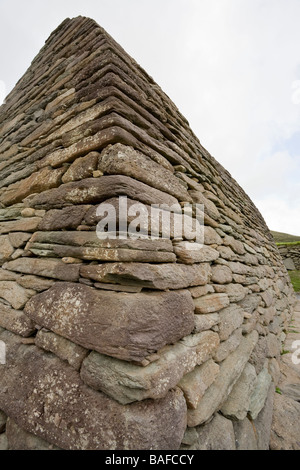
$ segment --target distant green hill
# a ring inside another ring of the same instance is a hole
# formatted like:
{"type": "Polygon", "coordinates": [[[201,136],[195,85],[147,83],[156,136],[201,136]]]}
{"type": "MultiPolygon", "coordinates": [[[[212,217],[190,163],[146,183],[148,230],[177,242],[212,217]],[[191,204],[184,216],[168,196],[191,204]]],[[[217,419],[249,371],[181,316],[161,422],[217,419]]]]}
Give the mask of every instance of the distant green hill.
{"type": "Polygon", "coordinates": [[[284,233],[275,231],[271,231],[276,243],[278,244],[287,243],[292,244],[296,244],[300,243],[300,236],[297,236],[284,233]]]}

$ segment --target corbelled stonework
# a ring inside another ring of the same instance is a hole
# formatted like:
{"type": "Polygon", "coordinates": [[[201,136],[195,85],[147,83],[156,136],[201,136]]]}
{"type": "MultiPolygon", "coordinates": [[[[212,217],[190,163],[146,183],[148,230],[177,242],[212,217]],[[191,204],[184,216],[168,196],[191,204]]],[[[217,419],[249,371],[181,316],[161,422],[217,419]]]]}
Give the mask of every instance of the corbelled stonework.
{"type": "Polygon", "coordinates": [[[227,171],[204,149],[177,108],[140,66],[93,20],[80,17],[66,20],[55,30],[0,109],[0,340],[6,349],[6,362],[0,366],[0,449],[143,449],[262,448],[267,445],[272,406],[284,329],[290,317],[294,299],[287,272],[263,218],[249,198],[227,171]],[[177,238],[172,230],[169,238],[150,239],[147,235],[150,228],[148,215],[141,226],[143,237],[136,239],[99,240],[95,229],[101,218],[96,210],[104,201],[117,209],[117,224],[121,224],[120,196],[127,196],[128,222],[133,220],[130,210],[137,202],[149,209],[152,204],[190,204],[193,212],[196,204],[204,204],[204,247],[177,238]],[[264,443],[258,438],[264,432],[264,443]]]}

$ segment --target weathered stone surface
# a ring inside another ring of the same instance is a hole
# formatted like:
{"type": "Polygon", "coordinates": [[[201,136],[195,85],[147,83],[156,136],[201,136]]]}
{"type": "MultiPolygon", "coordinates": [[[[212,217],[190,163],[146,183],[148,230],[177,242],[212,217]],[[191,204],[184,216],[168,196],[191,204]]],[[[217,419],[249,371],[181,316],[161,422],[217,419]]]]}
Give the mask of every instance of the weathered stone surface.
{"type": "Polygon", "coordinates": [[[142,286],[129,285],[111,284],[99,283],[95,282],[94,284],[88,279],[86,279],[80,278],[79,282],[86,283],[91,286],[93,285],[98,289],[120,292],[137,293],[141,292],[143,288],[142,286]],[[91,284],[88,283],[90,282],[91,284]]]}
{"type": "Polygon", "coordinates": [[[270,450],[300,450],[300,423],[299,419],[300,411],[300,403],[288,396],[275,393],[274,400],[274,406],[273,417],[270,440],[270,450]]]}
{"type": "Polygon", "coordinates": [[[141,361],[148,355],[158,350],[168,343],[173,343],[191,332],[194,326],[193,304],[190,293],[185,291],[157,293],[133,294],[100,291],[81,284],[58,282],[48,290],[32,298],[26,305],[25,310],[28,316],[39,324],[72,341],[86,348],[121,359],[132,361],[141,361]]]}
{"type": "Polygon", "coordinates": [[[39,256],[73,257],[79,259],[113,261],[121,261],[160,262],[172,262],[176,261],[176,257],[174,253],[171,241],[167,239],[152,240],[147,238],[109,239],[102,240],[98,238],[96,232],[76,231],[62,231],[60,232],[36,232],[26,246],[26,249],[39,256]]]}
{"type": "Polygon", "coordinates": [[[42,244],[53,244],[69,246],[90,247],[100,247],[108,249],[113,248],[124,248],[145,251],[152,251],[173,252],[172,242],[168,239],[162,239],[153,240],[147,237],[135,238],[126,237],[125,239],[121,238],[111,239],[112,238],[100,239],[95,232],[75,231],[57,231],[45,232],[37,231],[31,238],[30,243],[36,242],[42,244]]]}
{"type": "Polygon", "coordinates": [[[81,371],[81,377],[88,385],[97,390],[100,390],[116,400],[120,403],[125,404],[150,398],[156,399],[165,396],[170,389],[176,386],[182,377],[189,372],[194,369],[197,364],[200,364],[214,352],[218,344],[218,334],[211,332],[205,332],[192,337],[192,344],[190,346],[188,337],[172,346],[167,346],[159,352],[159,358],[145,367],[141,367],[137,365],[123,361],[94,352],[93,352],[84,360],[81,371]]]}
{"type": "Polygon", "coordinates": [[[214,289],[212,285],[210,284],[206,284],[202,286],[192,287],[190,287],[189,290],[193,298],[197,298],[207,294],[209,293],[213,293],[214,291],[214,289]]]}
{"type": "Polygon", "coordinates": [[[242,372],[257,341],[258,335],[256,331],[254,331],[247,336],[243,337],[239,347],[224,360],[220,365],[219,373],[216,379],[206,392],[200,401],[198,407],[194,410],[188,410],[188,426],[190,427],[197,426],[207,421],[212,416],[214,412],[219,410],[222,406],[242,372]]]}
{"type": "Polygon", "coordinates": [[[18,220],[13,221],[1,222],[0,225],[0,234],[4,234],[12,232],[33,232],[38,229],[37,228],[42,218],[38,217],[34,217],[30,218],[26,218],[18,220]]]}
{"type": "Polygon", "coordinates": [[[135,150],[131,147],[120,144],[116,144],[102,152],[99,161],[99,169],[109,175],[125,175],[135,179],[157,189],[172,195],[181,201],[188,202],[192,202],[191,197],[180,180],[170,171],[141,153],[135,150]]]}
{"type": "Polygon", "coordinates": [[[36,293],[33,289],[25,289],[13,281],[0,281],[0,298],[4,299],[9,302],[12,307],[17,310],[23,308],[30,297],[36,293]]]}
{"type": "Polygon", "coordinates": [[[227,294],[230,300],[230,302],[238,302],[244,299],[246,296],[248,292],[248,288],[246,288],[239,284],[229,284],[225,286],[225,291],[227,294]]]}
{"type": "Polygon", "coordinates": [[[121,262],[158,262],[156,263],[172,262],[176,262],[176,255],[170,252],[149,250],[151,251],[122,248],[83,247],[79,246],[57,245],[33,243],[28,244],[28,250],[38,256],[52,256],[73,258],[81,260],[121,262]]]}
{"type": "Polygon", "coordinates": [[[214,356],[214,360],[217,362],[221,362],[222,361],[232,352],[238,347],[242,338],[242,328],[238,328],[231,334],[227,340],[221,342],[219,347],[214,356]]]}
{"type": "Polygon", "coordinates": [[[210,245],[215,244],[220,245],[222,244],[222,240],[220,236],[218,234],[215,229],[209,226],[205,226],[204,229],[204,241],[205,245],[210,245]]]}
{"type": "Polygon", "coordinates": [[[30,232],[30,234],[23,232],[13,232],[8,235],[10,242],[14,248],[19,248],[25,245],[26,242],[31,238],[32,234],[30,232]]]}
{"type": "Polygon", "coordinates": [[[233,304],[219,311],[219,332],[220,340],[223,341],[227,340],[232,333],[238,328],[242,325],[244,317],[242,309],[238,305],[233,304]]]}
{"type": "Polygon", "coordinates": [[[216,248],[222,258],[226,260],[235,260],[237,257],[237,255],[232,251],[230,247],[221,245],[216,248]]]}
{"type": "Polygon", "coordinates": [[[275,293],[273,289],[269,289],[260,294],[264,302],[266,307],[269,307],[274,304],[275,298],[274,300],[275,293]]]}
{"type": "Polygon", "coordinates": [[[232,280],[232,273],[229,267],[221,265],[217,265],[212,267],[212,271],[211,282],[221,284],[226,284],[231,282],[232,280]]]}
{"type": "Polygon", "coordinates": [[[274,358],[270,358],[268,362],[268,371],[272,378],[272,380],[275,386],[277,385],[280,379],[281,373],[279,363],[279,361],[274,358]]]}
{"type": "Polygon", "coordinates": [[[194,318],[195,318],[195,327],[194,332],[196,333],[207,330],[211,329],[211,328],[219,323],[219,317],[218,313],[213,313],[211,314],[196,314],[194,318]]]}
{"type": "Polygon", "coordinates": [[[198,438],[197,443],[193,446],[193,450],[236,450],[235,439],[234,431],[232,422],[224,417],[217,413],[213,419],[209,423],[204,425],[197,428],[198,438]]]}
{"type": "Polygon", "coordinates": [[[4,269],[0,268],[0,281],[14,281],[20,278],[21,275],[4,269]]]}
{"type": "Polygon", "coordinates": [[[161,449],[170,450],[179,448],[186,426],[186,405],[181,390],[177,389],[169,392],[165,398],[145,401],[124,407],[101,393],[95,391],[83,384],[77,372],[52,354],[45,355],[35,346],[22,345],[2,333],[0,339],[12,342],[8,349],[8,360],[6,366],[0,366],[0,407],[23,429],[63,449],[72,450],[110,450],[161,449]],[[122,432],[126,428],[128,432],[122,432]]]}
{"type": "Polygon", "coordinates": [[[272,420],[274,406],[274,402],[275,392],[275,388],[273,383],[271,383],[265,403],[263,408],[256,419],[252,421],[254,427],[256,432],[257,440],[258,450],[270,450],[270,440],[272,420]]]}
{"type": "Polygon", "coordinates": [[[186,449],[190,449],[190,446],[194,445],[198,440],[198,436],[196,428],[189,428],[187,427],[184,434],[180,449],[184,450],[186,449]]]}
{"type": "Polygon", "coordinates": [[[28,198],[28,203],[31,207],[48,209],[61,208],[73,204],[86,204],[99,203],[111,197],[125,195],[130,198],[146,204],[166,204],[171,206],[178,203],[177,199],[170,195],[126,176],[118,175],[111,175],[98,178],[89,178],[79,181],[67,183],[57,188],[52,189],[32,197],[28,198]]]}
{"type": "Polygon", "coordinates": [[[69,364],[76,370],[80,371],[79,370],[84,359],[88,355],[88,350],[76,344],[71,341],[48,330],[43,328],[38,331],[35,340],[35,345],[47,351],[50,351],[69,364]]]}
{"type": "Polygon", "coordinates": [[[98,159],[100,155],[98,152],[91,152],[85,156],[77,158],[71,165],[65,173],[62,178],[63,183],[66,183],[91,177],[93,176],[93,171],[96,170],[98,163],[98,159]]]}
{"type": "Polygon", "coordinates": [[[251,333],[250,332],[257,328],[258,324],[259,315],[257,311],[256,311],[251,314],[244,312],[244,317],[245,319],[243,325],[242,324],[243,334],[251,333]]]}
{"type": "Polygon", "coordinates": [[[21,215],[21,211],[24,209],[24,205],[22,204],[16,204],[10,207],[0,209],[0,221],[6,221],[18,219],[22,217],[21,215]]]}
{"type": "Polygon", "coordinates": [[[266,351],[267,354],[266,354],[268,358],[277,357],[280,355],[280,345],[279,338],[275,335],[273,333],[269,333],[266,338],[266,346],[267,350],[266,351]]]}
{"type": "Polygon", "coordinates": [[[67,265],[60,260],[48,259],[27,258],[18,258],[17,260],[9,261],[3,265],[4,269],[15,271],[26,274],[32,274],[40,276],[47,277],[67,281],[77,281],[79,278],[79,269],[80,265],[67,265]]]}
{"type": "Polygon", "coordinates": [[[236,446],[236,450],[257,450],[257,442],[255,432],[253,426],[248,418],[243,419],[245,420],[240,421],[240,420],[232,422],[234,430],[236,446]]]}
{"type": "Polygon", "coordinates": [[[205,262],[210,262],[216,260],[219,256],[218,251],[208,246],[203,245],[184,241],[174,244],[174,251],[180,262],[188,264],[200,263],[205,262]]]}
{"type": "Polygon", "coordinates": [[[2,196],[0,196],[0,202],[6,206],[13,204],[18,203],[24,200],[29,194],[38,193],[47,190],[51,188],[56,188],[61,182],[61,177],[65,171],[64,167],[56,169],[48,168],[44,168],[37,172],[32,174],[28,177],[9,186],[2,196]]]}
{"type": "Polygon", "coordinates": [[[207,198],[205,197],[201,191],[194,190],[190,191],[189,190],[190,195],[193,199],[193,201],[199,204],[203,204],[204,206],[204,211],[213,219],[218,220],[220,216],[220,214],[215,204],[207,198]]]}
{"type": "Polygon", "coordinates": [[[53,209],[48,211],[43,218],[39,225],[38,229],[44,231],[50,231],[66,229],[67,230],[73,230],[77,228],[81,223],[85,215],[91,206],[87,205],[80,205],[78,206],[74,206],[66,207],[62,209],[53,209]]]}
{"type": "Polygon", "coordinates": [[[9,418],[7,422],[6,436],[8,441],[8,445],[10,450],[39,450],[60,450],[56,445],[51,444],[37,436],[33,434],[26,431],[17,425],[15,421],[9,418]]]}
{"type": "Polygon", "coordinates": [[[4,432],[6,424],[7,418],[6,414],[2,411],[0,409],[0,434],[4,432]]]}
{"type": "Polygon", "coordinates": [[[3,450],[8,450],[8,442],[7,438],[6,433],[2,433],[4,434],[0,434],[0,451],[3,450]]]}
{"type": "Polygon", "coordinates": [[[222,414],[232,419],[243,420],[246,418],[248,412],[250,407],[251,398],[255,385],[256,387],[257,378],[254,366],[247,362],[240,377],[234,386],[227,400],[223,405],[221,409],[222,414]]]}
{"type": "MultiPolygon", "coordinates": [[[[261,320],[264,326],[265,325],[269,325],[270,323],[274,318],[277,313],[276,309],[272,306],[267,308],[258,307],[258,309],[257,309],[261,316],[261,320]]],[[[279,322],[279,319],[278,320],[279,322]]]]}
{"type": "Polygon", "coordinates": [[[225,307],[226,307],[230,304],[227,294],[220,294],[210,294],[194,299],[195,311],[196,314],[204,314],[211,313],[219,311],[225,307]]]}
{"type": "Polygon", "coordinates": [[[205,284],[208,281],[210,273],[210,265],[204,264],[193,266],[186,266],[179,264],[141,264],[133,263],[116,263],[88,266],[83,265],[80,269],[81,276],[105,283],[114,283],[128,285],[132,285],[162,290],[171,289],[178,289],[205,284]]]}
{"type": "Polygon", "coordinates": [[[34,333],[35,329],[34,322],[26,315],[25,315],[23,311],[13,309],[6,305],[0,303],[0,327],[4,328],[18,335],[26,337],[30,336],[34,333]]]}
{"type": "Polygon", "coordinates": [[[263,368],[261,372],[258,374],[256,383],[252,394],[251,395],[250,399],[249,414],[253,420],[257,418],[258,415],[262,409],[266,400],[271,382],[272,379],[266,368],[263,368]]]}
{"type": "Polygon", "coordinates": [[[282,260],[284,261],[283,262],[287,270],[294,270],[296,269],[294,261],[293,262],[292,258],[286,258],[282,260]]]}
{"type": "Polygon", "coordinates": [[[254,365],[257,374],[259,374],[263,368],[264,366],[267,355],[267,346],[266,337],[264,336],[260,336],[256,345],[251,355],[250,360],[249,362],[254,365]]]}
{"type": "Polygon", "coordinates": [[[225,246],[229,246],[234,252],[240,255],[242,255],[245,253],[245,249],[243,244],[241,241],[237,240],[233,237],[229,235],[226,235],[223,240],[223,242],[225,246]]]}
{"type": "Polygon", "coordinates": [[[7,235],[2,235],[4,236],[0,236],[0,263],[2,263],[10,259],[14,251],[14,247],[13,247],[9,238],[7,235]]]}
{"type": "Polygon", "coordinates": [[[300,402],[300,383],[290,383],[292,384],[287,384],[280,388],[283,394],[291,398],[296,401],[300,402]]]}
{"type": "Polygon", "coordinates": [[[32,289],[37,292],[40,292],[44,290],[48,289],[55,283],[55,279],[49,279],[33,275],[20,275],[17,279],[18,284],[26,289],[32,289]]]}
{"type": "Polygon", "coordinates": [[[245,312],[252,313],[259,305],[261,301],[261,296],[257,294],[248,294],[243,300],[239,302],[239,304],[243,309],[245,312]]]}
{"type": "Polygon", "coordinates": [[[183,390],[186,401],[189,408],[196,409],[199,402],[208,387],[213,383],[217,376],[219,372],[219,367],[213,360],[209,359],[204,364],[196,366],[192,371],[188,373],[182,378],[178,384],[179,388],[183,390]]]}

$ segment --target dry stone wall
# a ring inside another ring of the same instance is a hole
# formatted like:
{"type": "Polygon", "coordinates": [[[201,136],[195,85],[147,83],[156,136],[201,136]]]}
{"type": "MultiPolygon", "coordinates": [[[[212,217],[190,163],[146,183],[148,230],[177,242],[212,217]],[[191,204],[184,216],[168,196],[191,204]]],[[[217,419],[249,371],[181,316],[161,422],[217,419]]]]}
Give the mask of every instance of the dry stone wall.
{"type": "Polygon", "coordinates": [[[268,448],[273,399],[284,328],[289,320],[294,299],[287,272],[262,216],[233,178],[202,146],[177,108],[140,66],[93,20],[80,17],[64,22],[55,30],[0,109],[0,258],[0,344],[5,345],[5,360],[0,366],[0,449],[261,449],[268,448]],[[169,238],[149,239],[149,213],[140,228],[144,235],[137,239],[98,240],[95,228],[102,217],[96,214],[98,205],[104,201],[119,210],[120,196],[127,196],[128,211],[137,201],[149,209],[152,204],[191,204],[193,214],[196,203],[204,205],[204,247],[170,234],[169,238]]]}
{"type": "Polygon", "coordinates": [[[278,246],[279,252],[283,259],[284,264],[288,270],[300,270],[300,244],[296,244],[294,245],[280,245],[278,246]]]}

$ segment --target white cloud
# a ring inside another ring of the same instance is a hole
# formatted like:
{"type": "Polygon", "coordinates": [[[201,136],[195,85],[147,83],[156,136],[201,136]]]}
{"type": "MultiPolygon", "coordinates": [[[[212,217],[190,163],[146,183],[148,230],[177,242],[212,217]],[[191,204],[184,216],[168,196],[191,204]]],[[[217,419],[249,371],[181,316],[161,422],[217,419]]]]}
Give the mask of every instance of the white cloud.
{"type": "Polygon", "coordinates": [[[299,207],[299,199],[298,202],[298,206],[291,205],[284,200],[277,197],[268,197],[264,200],[255,200],[256,205],[263,215],[266,222],[270,229],[273,230],[294,235],[300,235],[299,207]]]}
{"type": "Polygon", "coordinates": [[[300,80],[295,80],[292,84],[292,89],[294,90],[292,94],[292,102],[297,105],[298,104],[300,104],[300,80]]]}

